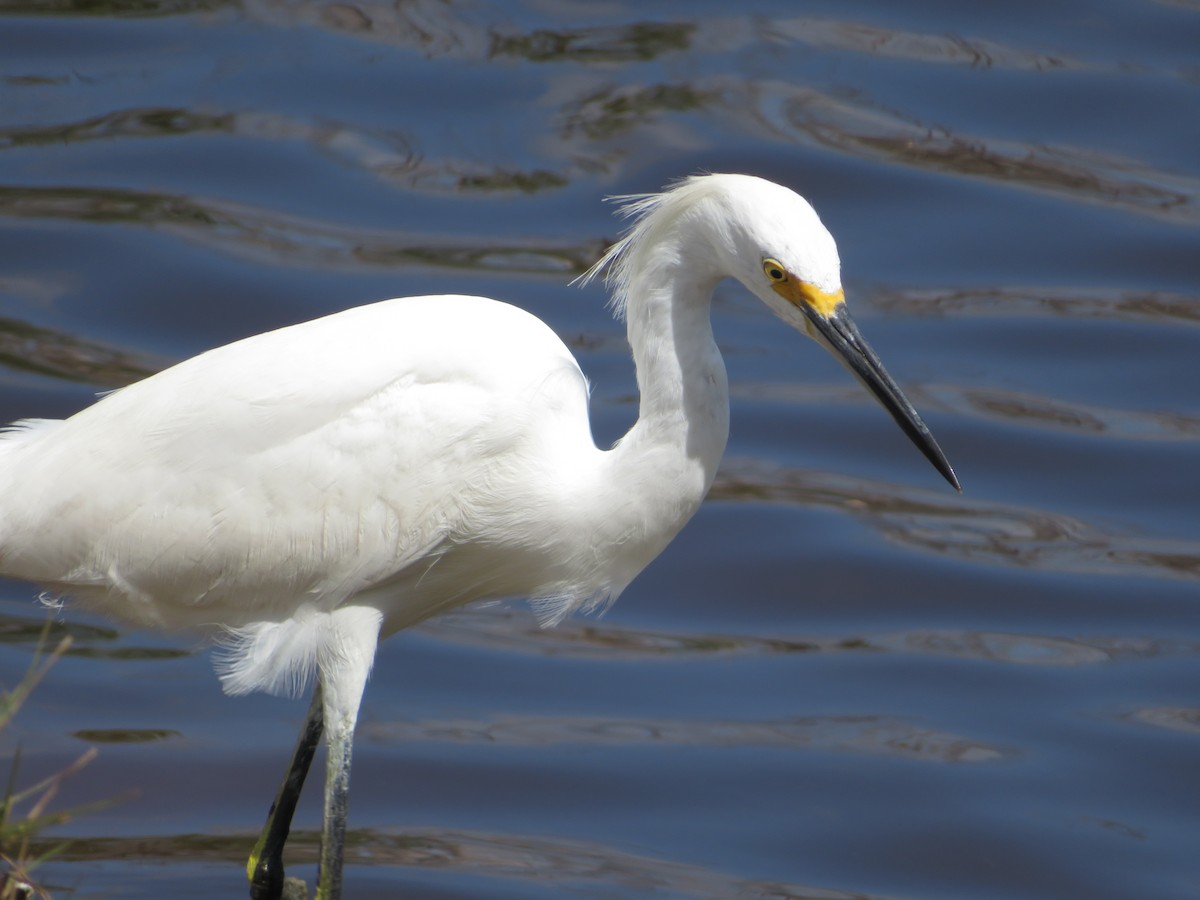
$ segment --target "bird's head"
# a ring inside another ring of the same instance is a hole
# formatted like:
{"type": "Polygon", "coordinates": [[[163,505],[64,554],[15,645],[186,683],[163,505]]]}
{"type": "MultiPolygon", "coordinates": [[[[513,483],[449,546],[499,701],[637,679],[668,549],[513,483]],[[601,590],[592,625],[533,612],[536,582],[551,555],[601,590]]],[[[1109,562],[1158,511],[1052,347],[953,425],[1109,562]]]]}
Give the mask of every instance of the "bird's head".
{"type": "Polygon", "coordinates": [[[848,311],[840,274],[840,261],[835,241],[808,202],[793,191],[764,179],[741,175],[710,175],[690,180],[698,188],[698,213],[707,221],[716,265],[742,283],[784,321],[808,335],[834,355],[869,390],[940,473],[957,489],[962,490],[951,466],[922,419],[865,340],[848,311]]]}
{"type": "Polygon", "coordinates": [[[919,414],[888,373],[851,318],[846,305],[836,243],[809,203],[791,190],[761,178],[744,175],[712,174],[687,178],[662,193],[623,197],[622,215],[635,219],[632,227],[583,278],[584,282],[604,270],[613,289],[616,312],[623,315],[628,297],[639,289],[638,278],[658,267],[684,273],[697,285],[712,285],[725,276],[735,277],[783,320],[824,346],[878,399],[913,442],[954,488],[961,490],[957,477],[919,414]],[[664,245],[673,250],[662,255],[664,245]]]}

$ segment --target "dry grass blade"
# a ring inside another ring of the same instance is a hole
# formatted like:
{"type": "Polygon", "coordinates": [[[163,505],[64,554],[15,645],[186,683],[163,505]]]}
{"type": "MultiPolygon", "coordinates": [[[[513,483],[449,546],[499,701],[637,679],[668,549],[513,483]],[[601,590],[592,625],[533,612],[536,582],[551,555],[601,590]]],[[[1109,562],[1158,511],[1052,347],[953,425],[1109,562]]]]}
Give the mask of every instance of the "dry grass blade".
{"type": "MultiPolygon", "coordinates": [[[[108,807],[123,798],[113,798],[54,812],[47,811],[66,779],[78,773],[96,757],[98,750],[90,747],[67,767],[27,788],[17,791],[16,785],[21,756],[19,746],[14,752],[7,785],[0,807],[0,860],[8,870],[0,874],[0,900],[25,900],[32,897],[49,898],[48,892],[33,881],[31,874],[35,868],[61,852],[69,843],[64,842],[33,855],[29,843],[46,829],[66,822],[77,816],[108,807]],[[24,815],[13,817],[16,806],[31,801],[32,805],[24,815]]],[[[50,625],[48,620],[26,674],[14,688],[0,696],[0,732],[8,725],[52,665],[64,655],[72,644],[72,636],[64,636],[48,654],[44,653],[50,625]]]]}

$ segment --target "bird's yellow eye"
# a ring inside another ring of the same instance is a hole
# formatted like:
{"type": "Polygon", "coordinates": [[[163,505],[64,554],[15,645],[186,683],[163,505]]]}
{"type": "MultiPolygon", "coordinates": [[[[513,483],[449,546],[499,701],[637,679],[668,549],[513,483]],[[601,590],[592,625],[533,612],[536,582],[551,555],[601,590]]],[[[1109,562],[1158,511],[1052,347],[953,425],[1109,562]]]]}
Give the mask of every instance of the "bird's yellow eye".
{"type": "Polygon", "coordinates": [[[762,264],[764,272],[770,281],[775,284],[782,284],[788,280],[788,275],[786,270],[781,263],[771,258],[765,258],[762,264]]]}

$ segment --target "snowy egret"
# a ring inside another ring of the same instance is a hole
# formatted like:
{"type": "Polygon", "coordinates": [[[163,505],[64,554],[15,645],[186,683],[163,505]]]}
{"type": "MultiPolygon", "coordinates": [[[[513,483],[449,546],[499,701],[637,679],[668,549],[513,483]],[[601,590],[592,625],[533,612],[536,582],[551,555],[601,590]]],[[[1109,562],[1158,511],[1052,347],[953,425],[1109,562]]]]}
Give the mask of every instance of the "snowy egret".
{"type": "Polygon", "coordinates": [[[630,198],[622,209],[633,225],[585,277],[605,271],[627,329],[640,391],[639,417],[627,435],[608,451],[596,448],[589,425],[587,384],[574,357],[550,328],[529,313],[496,300],[456,295],[399,298],[353,309],[216,348],[105,397],[68,419],[18,421],[0,440],[0,571],[139,626],[206,629],[218,640],[217,671],[227,693],[299,694],[316,674],[312,703],[290,768],[249,865],[253,897],[279,896],[282,854],[295,799],[324,728],[328,754],[318,898],[339,897],[352,738],[362,696],[379,640],[439,612],[484,598],[529,597],[544,624],[610,603],[668,543],[702,503],[725,449],[729,420],[727,376],[710,327],[710,296],[719,280],[734,277],[784,320],[833,352],[876,397],[955,489],[957,478],[929,431],[861,335],[846,311],[835,242],[806,201],[783,186],[741,174],[689,178],[661,193],[630,198]]]}

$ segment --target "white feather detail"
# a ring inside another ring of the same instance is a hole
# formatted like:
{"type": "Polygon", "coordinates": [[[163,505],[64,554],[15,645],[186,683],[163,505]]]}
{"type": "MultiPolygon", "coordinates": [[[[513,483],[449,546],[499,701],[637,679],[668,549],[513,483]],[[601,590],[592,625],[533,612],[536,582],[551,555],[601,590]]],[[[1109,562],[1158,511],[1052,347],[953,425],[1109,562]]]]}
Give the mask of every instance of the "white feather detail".
{"type": "Polygon", "coordinates": [[[7,444],[19,444],[40,436],[56,428],[62,424],[64,420],[43,418],[28,418],[18,420],[0,428],[0,442],[7,444]]]}
{"type": "Polygon", "coordinates": [[[304,694],[317,667],[323,630],[328,624],[330,614],[309,605],[298,608],[291,618],[278,622],[255,622],[243,627],[227,629],[216,641],[217,647],[213,659],[214,668],[226,694],[238,696],[260,690],[276,696],[298,697],[304,694]]]}
{"type": "Polygon", "coordinates": [[[672,225],[696,195],[712,191],[715,187],[712,181],[701,174],[676,181],[661,192],[612,196],[605,199],[619,204],[618,215],[632,222],[619,240],[607,249],[601,258],[572,283],[584,286],[602,275],[611,292],[609,306],[617,320],[625,319],[634,274],[638,271],[640,260],[637,253],[672,225]],[[667,214],[654,214],[665,209],[667,214]]]}
{"type": "Polygon", "coordinates": [[[610,588],[590,594],[578,595],[567,594],[563,595],[535,596],[529,599],[529,604],[541,628],[548,628],[557,626],[570,616],[577,613],[603,615],[619,596],[620,590],[610,588]]]}
{"type": "Polygon", "coordinates": [[[46,608],[57,612],[63,610],[66,604],[65,598],[59,593],[48,591],[42,591],[36,596],[36,601],[46,608]]]}
{"type": "Polygon", "coordinates": [[[298,697],[305,694],[314,674],[319,671],[327,678],[331,672],[335,676],[357,660],[366,659],[369,670],[383,617],[379,610],[363,606],[346,606],[327,611],[306,603],[297,609],[290,618],[279,622],[255,622],[243,627],[226,629],[218,639],[213,665],[226,693],[237,696],[260,690],[276,696],[298,697]],[[359,644],[370,643],[370,653],[362,654],[359,644]]]}

